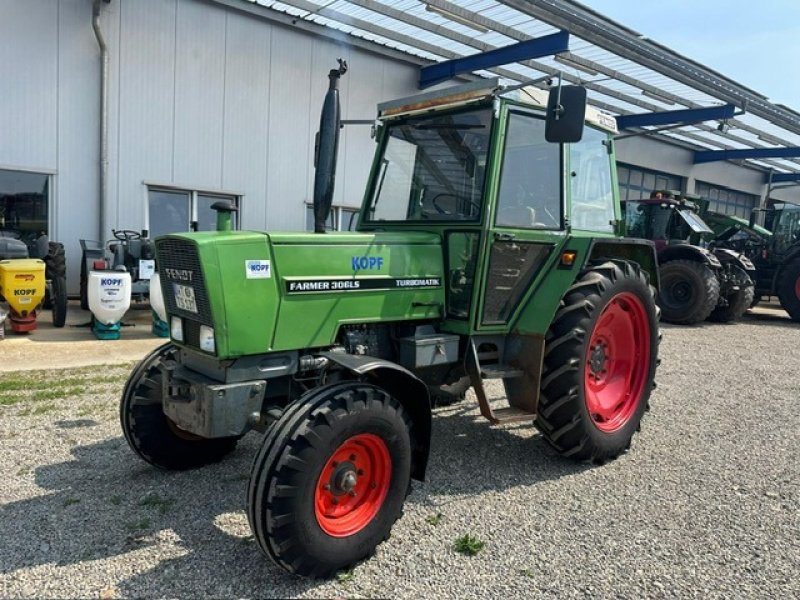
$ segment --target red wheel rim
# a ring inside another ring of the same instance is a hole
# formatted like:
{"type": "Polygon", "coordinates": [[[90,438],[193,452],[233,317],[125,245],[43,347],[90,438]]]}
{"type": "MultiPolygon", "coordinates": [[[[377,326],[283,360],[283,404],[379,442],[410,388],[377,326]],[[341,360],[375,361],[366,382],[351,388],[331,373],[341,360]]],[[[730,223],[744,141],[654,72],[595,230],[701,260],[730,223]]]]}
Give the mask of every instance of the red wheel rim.
{"type": "Polygon", "coordinates": [[[322,469],[315,492],[315,515],[322,530],[334,537],[346,537],[361,531],[371,522],[380,509],[388,493],[392,472],[392,462],[387,446],[381,438],[372,434],[359,434],[348,439],[334,452],[322,469]]]}
{"type": "Polygon", "coordinates": [[[586,407],[595,426],[603,432],[614,432],[623,427],[635,412],[643,393],[647,382],[650,364],[650,331],[648,315],[643,303],[635,294],[624,292],[613,297],[603,310],[597,320],[590,339],[585,369],[584,392],[586,407]]]}
{"type": "Polygon", "coordinates": [[[795,283],[795,293],[798,300],[800,300],[800,277],[798,277],[795,283]]]}

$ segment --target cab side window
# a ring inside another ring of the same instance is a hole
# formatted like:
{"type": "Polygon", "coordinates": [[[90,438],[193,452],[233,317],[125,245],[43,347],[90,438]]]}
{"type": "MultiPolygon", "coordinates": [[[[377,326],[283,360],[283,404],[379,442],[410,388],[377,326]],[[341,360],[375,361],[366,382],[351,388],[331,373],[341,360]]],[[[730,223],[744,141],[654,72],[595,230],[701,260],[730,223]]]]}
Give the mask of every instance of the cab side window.
{"type": "Polygon", "coordinates": [[[570,145],[571,215],[571,226],[576,229],[597,232],[613,232],[614,204],[610,158],[607,145],[607,135],[601,131],[586,127],[581,141],[570,145]]]}
{"type": "Polygon", "coordinates": [[[546,142],[544,138],[545,121],[535,116],[511,112],[509,118],[498,196],[496,225],[503,227],[542,229],[562,229],[560,162],[560,145],[546,142]]]}

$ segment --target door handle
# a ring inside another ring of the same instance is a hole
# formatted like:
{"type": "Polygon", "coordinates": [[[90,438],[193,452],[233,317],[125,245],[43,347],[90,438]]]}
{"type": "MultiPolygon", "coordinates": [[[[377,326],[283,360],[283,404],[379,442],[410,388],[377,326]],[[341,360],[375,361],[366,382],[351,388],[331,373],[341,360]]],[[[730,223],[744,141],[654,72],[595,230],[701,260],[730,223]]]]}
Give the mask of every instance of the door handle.
{"type": "Polygon", "coordinates": [[[498,241],[512,241],[515,239],[515,235],[511,233],[505,233],[495,232],[494,235],[494,239],[498,241]]]}

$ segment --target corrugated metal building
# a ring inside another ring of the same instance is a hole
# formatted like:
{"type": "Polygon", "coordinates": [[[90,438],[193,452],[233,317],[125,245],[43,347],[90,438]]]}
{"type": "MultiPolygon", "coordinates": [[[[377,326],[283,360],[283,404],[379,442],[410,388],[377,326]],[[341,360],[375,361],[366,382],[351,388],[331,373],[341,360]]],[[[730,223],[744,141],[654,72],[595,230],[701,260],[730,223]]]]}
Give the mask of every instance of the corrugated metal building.
{"type": "MultiPolygon", "coordinates": [[[[13,194],[25,200],[26,219],[39,225],[67,247],[70,291],[77,291],[80,250],[78,240],[110,236],[111,229],[148,229],[154,234],[188,228],[192,220],[202,228],[212,228],[211,203],[224,196],[239,201],[242,227],[256,229],[306,229],[313,182],[313,142],[329,71],[341,56],[351,65],[340,86],[344,119],[371,119],[378,102],[416,92],[421,59],[245,2],[204,0],[114,0],[102,3],[98,23],[108,47],[107,202],[102,224],[100,196],[101,60],[92,24],[93,0],[0,0],[0,194],[13,194]]],[[[633,138],[619,143],[620,181],[625,198],[660,186],[702,192],[729,210],[743,214],[765,193],[764,171],[729,163],[692,164],[692,151],[650,138],[633,138]]],[[[343,130],[333,225],[347,227],[349,207],[358,207],[374,147],[367,126],[352,126],[343,130]]]]}

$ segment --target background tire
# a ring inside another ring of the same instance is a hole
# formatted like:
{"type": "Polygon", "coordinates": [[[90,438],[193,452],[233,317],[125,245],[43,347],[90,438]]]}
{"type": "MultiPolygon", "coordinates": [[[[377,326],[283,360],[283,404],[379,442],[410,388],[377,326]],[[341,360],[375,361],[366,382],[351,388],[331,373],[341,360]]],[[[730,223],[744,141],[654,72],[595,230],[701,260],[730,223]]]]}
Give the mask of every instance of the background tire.
{"type": "Polygon", "coordinates": [[[661,287],[658,297],[658,303],[662,310],[662,320],[672,323],[687,325],[693,324],[707,319],[718,303],[719,297],[719,282],[711,268],[704,264],[688,260],[674,260],[663,264],[659,267],[661,287]]]}
{"type": "Polygon", "coordinates": [[[64,327],[66,320],[68,301],[67,295],[66,282],[64,277],[56,277],[50,281],[50,287],[52,320],[54,327],[59,328],[64,327]]]}
{"type": "Polygon", "coordinates": [[[793,321],[800,322],[800,258],[795,258],[786,265],[782,271],[777,287],[778,296],[782,307],[789,315],[793,321]]]}
{"type": "Polygon", "coordinates": [[[289,405],[278,421],[271,426],[253,463],[248,490],[248,518],[255,538],[263,553],[279,566],[292,573],[314,577],[328,577],[370,556],[378,544],[388,538],[392,526],[402,513],[402,506],[409,489],[411,464],[411,421],[403,407],[383,389],[373,385],[355,382],[341,382],[314,389],[289,405]],[[358,470],[353,497],[337,485],[339,475],[354,473],[358,470]]]}
{"type": "Polygon", "coordinates": [[[728,295],[726,306],[716,306],[708,318],[709,321],[726,323],[738,321],[753,304],[755,295],[754,284],[747,273],[739,267],[734,266],[739,284],[739,289],[728,295]]]}
{"type": "Polygon", "coordinates": [[[186,470],[217,462],[235,449],[239,437],[211,439],[202,438],[180,430],[167,418],[162,409],[162,376],[159,366],[160,362],[172,358],[178,349],[171,344],[165,344],[152,352],[135,367],[125,386],[120,404],[120,421],[125,438],[129,445],[143,460],[160,469],[167,470],[186,470]]]}
{"type": "Polygon", "coordinates": [[[654,383],[659,341],[658,310],[655,304],[655,291],[637,264],[621,261],[610,261],[586,270],[566,293],[546,338],[541,394],[535,423],[547,441],[562,455],[599,464],[616,457],[626,451],[646,409],[654,383]],[[621,376],[627,377],[623,394],[614,395],[614,386],[606,386],[606,382],[618,382],[621,376]],[[596,408],[598,397],[612,400],[607,411],[596,408]]]}
{"type": "MultiPolygon", "coordinates": [[[[43,258],[45,265],[45,280],[52,281],[59,277],[66,279],[66,265],[65,252],[63,244],[55,242],[49,242],[48,251],[48,255],[43,258]]],[[[50,311],[53,307],[50,289],[46,289],[45,297],[43,307],[50,311]]]]}
{"type": "Polygon", "coordinates": [[[79,282],[80,288],[80,306],[82,310],[89,310],[88,299],[88,268],[86,262],[86,254],[84,250],[81,255],[80,278],[79,282]]]}

